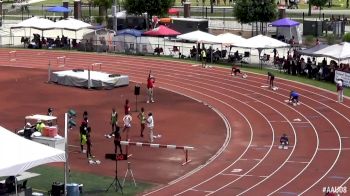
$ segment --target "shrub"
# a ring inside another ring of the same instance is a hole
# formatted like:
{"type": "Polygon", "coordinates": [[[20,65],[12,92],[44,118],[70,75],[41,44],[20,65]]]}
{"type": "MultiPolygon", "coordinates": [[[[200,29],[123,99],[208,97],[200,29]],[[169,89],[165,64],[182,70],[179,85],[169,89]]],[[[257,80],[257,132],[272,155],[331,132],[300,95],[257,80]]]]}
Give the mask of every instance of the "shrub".
{"type": "Polygon", "coordinates": [[[336,40],[335,36],[332,34],[328,34],[326,37],[327,43],[329,45],[331,45],[335,44],[336,40]]]}
{"type": "Polygon", "coordinates": [[[347,33],[343,36],[343,41],[346,42],[350,42],[350,33],[349,32],[347,33]]]}

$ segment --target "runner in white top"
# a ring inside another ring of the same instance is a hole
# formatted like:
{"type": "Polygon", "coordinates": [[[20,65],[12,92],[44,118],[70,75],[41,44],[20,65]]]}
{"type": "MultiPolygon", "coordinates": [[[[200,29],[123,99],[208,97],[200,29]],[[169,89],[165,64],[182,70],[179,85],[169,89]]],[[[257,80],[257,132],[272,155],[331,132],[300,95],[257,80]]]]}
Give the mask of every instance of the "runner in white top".
{"type": "Polygon", "coordinates": [[[153,134],[154,125],[154,121],[152,113],[150,112],[148,115],[147,122],[147,126],[149,130],[150,134],[149,137],[150,135],[150,143],[153,143],[154,139],[153,134]]]}
{"type": "Polygon", "coordinates": [[[130,114],[128,112],[123,118],[124,125],[123,132],[127,131],[126,132],[126,140],[129,140],[129,131],[131,127],[132,118],[130,114]]]}

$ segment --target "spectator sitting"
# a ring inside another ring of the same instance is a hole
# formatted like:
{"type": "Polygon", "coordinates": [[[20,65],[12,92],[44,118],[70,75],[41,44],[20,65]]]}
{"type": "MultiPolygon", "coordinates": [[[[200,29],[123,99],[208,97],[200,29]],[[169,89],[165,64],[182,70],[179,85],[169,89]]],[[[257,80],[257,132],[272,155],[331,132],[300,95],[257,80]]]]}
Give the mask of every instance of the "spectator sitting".
{"type": "Polygon", "coordinates": [[[288,149],[289,141],[289,140],[286,134],[283,134],[280,139],[280,144],[279,149],[288,149]]]}

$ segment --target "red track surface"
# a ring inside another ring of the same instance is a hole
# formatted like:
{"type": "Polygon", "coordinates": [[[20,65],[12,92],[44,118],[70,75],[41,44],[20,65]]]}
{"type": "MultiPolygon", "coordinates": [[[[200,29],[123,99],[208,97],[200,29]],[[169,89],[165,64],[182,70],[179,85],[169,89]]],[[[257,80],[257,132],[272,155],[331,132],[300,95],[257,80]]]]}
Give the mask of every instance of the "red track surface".
{"type": "Polygon", "coordinates": [[[326,186],[349,186],[350,172],[350,131],[350,101],[346,99],[343,104],[335,103],[336,95],[332,92],[325,91],[298,83],[276,79],[278,91],[271,91],[260,86],[266,85],[266,77],[250,73],[247,79],[233,78],[229,75],[230,71],[222,68],[215,68],[205,69],[185,63],[158,60],[127,56],[113,56],[82,53],[69,53],[31,50],[25,51],[17,50],[17,60],[10,62],[8,56],[8,50],[0,50],[1,65],[47,68],[48,59],[55,63],[57,56],[66,55],[68,67],[83,67],[96,62],[102,62],[104,71],[127,73],[132,81],[142,83],[150,68],[157,78],[157,87],[163,88],[189,96],[207,103],[221,113],[227,127],[227,137],[221,150],[205,164],[201,166],[184,176],[158,189],[147,194],[154,195],[278,195],[322,195],[322,188],[326,186]],[[301,105],[294,107],[285,103],[291,89],[297,90],[301,95],[301,105]],[[286,133],[290,138],[292,147],[288,150],[278,150],[277,146],[282,133],[286,133]],[[27,60],[35,56],[35,62],[27,60]],[[302,121],[294,121],[297,117],[302,121]],[[239,172],[233,171],[240,168],[239,172]]]}

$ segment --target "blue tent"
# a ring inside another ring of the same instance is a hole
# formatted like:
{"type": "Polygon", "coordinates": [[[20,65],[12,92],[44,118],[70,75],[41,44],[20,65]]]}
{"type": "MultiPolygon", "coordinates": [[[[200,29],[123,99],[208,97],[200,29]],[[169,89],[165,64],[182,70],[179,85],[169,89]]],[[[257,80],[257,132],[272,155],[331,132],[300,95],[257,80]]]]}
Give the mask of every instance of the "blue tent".
{"type": "Polygon", "coordinates": [[[271,23],[272,26],[279,27],[290,27],[297,26],[301,23],[288,19],[289,18],[282,18],[284,19],[280,19],[275,21],[271,23]]]}
{"type": "Polygon", "coordinates": [[[118,30],[117,35],[130,35],[136,37],[140,37],[142,33],[141,31],[134,29],[124,29],[119,31],[118,30]]]}
{"type": "Polygon", "coordinates": [[[50,12],[67,13],[71,12],[71,9],[64,7],[60,6],[56,6],[54,7],[48,8],[47,11],[50,12]]]}

